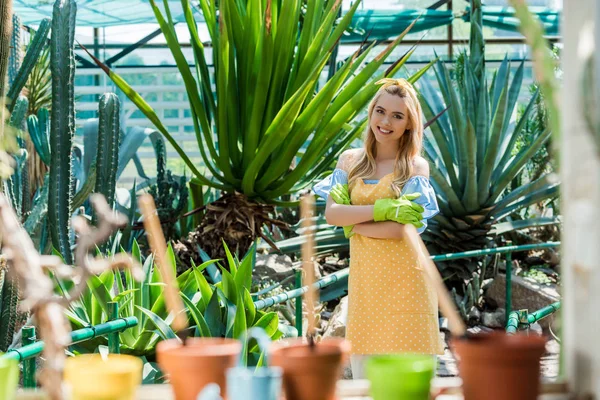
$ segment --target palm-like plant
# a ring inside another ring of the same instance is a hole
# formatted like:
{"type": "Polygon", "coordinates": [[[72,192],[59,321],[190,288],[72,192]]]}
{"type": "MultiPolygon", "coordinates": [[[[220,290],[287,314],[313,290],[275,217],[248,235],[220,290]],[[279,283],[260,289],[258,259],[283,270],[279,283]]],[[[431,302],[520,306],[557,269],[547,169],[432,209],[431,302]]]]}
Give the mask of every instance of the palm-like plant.
{"type": "MultiPolygon", "coordinates": [[[[212,81],[204,46],[199,38],[190,1],[181,0],[190,34],[196,63],[195,71],[191,71],[178,42],[168,3],[164,0],[164,12],[151,0],[151,4],[186,86],[198,145],[207,174],[202,173],[199,165],[194,164],[164,126],[150,106],[123,79],[96,60],[111,78],[155,125],[175,149],[192,172],[195,182],[226,192],[217,206],[207,208],[205,220],[194,236],[212,256],[224,256],[214,251],[222,248],[220,238],[241,252],[251,244],[265,223],[269,223],[271,210],[266,204],[283,204],[290,194],[304,189],[330,166],[332,162],[366,126],[366,118],[350,124],[379,88],[375,83],[380,77],[394,75],[414,52],[413,48],[384,72],[380,72],[380,67],[410,28],[405,31],[370,62],[364,62],[373,45],[362,47],[340,67],[320,89],[318,81],[344,31],[348,28],[359,1],[338,21],[342,0],[223,0],[218,3],[214,0],[200,0],[200,6],[211,38],[214,73],[212,81]]],[[[409,78],[414,82],[426,71],[427,67],[409,78]]]]}
{"type": "MultiPolygon", "coordinates": [[[[219,260],[209,260],[198,266],[194,266],[176,277],[192,334],[198,337],[220,337],[237,338],[246,330],[256,326],[263,328],[274,341],[285,333],[279,330],[279,318],[276,313],[257,310],[250,294],[253,270],[256,257],[256,246],[252,247],[247,255],[240,260],[229,252],[228,248],[223,246],[227,257],[227,269],[220,265],[219,260]],[[203,270],[214,264],[218,265],[222,272],[220,283],[210,284],[204,276],[203,270]]],[[[134,239],[131,257],[143,267],[145,279],[139,282],[135,282],[129,270],[123,273],[111,271],[107,271],[98,276],[92,276],[88,282],[88,288],[83,293],[80,299],[72,303],[70,308],[66,313],[73,329],[77,329],[105,322],[109,315],[109,302],[118,302],[118,313],[121,318],[136,316],[139,322],[137,326],[119,334],[123,353],[144,356],[153,354],[158,341],[177,337],[171,326],[175,316],[166,309],[163,278],[155,265],[153,256],[143,259],[138,244],[134,239]]],[[[98,345],[106,345],[106,338],[100,337],[74,347],[77,351],[94,352],[98,345]]],[[[59,295],[64,296],[73,282],[59,282],[57,289],[59,295]]],[[[165,256],[171,259],[171,265],[175,266],[175,255],[170,245],[165,256]]],[[[256,361],[261,353],[253,356],[256,361]]],[[[118,246],[113,246],[113,255],[118,246]]]]}
{"type": "MultiPolygon", "coordinates": [[[[470,55],[464,54],[453,72],[442,62],[436,62],[435,73],[441,96],[434,92],[432,85],[424,84],[421,91],[425,115],[428,119],[448,106],[448,111],[431,126],[431,130],[426,133],[425,152],[431,164],[432,182],[437,192],[441,213],[434,218],[424,236],[437,253],[456,252],[483,248],[486,244],[494,223],[529,205],[558,195],[558,183],[548,174],[506,192],[511,182],[523,169],[528,161],[550,139],[550,128],[537,132],[528,147],[516,150],[515,145],[534,106],[538,92],[534,93],[515,125],[510,123],[521,88],[524,70],[522,62],[511,75],[509,61],[505,58],[495,73],[489,86],[486,79],[482,36],[476,21],[481,22],[481,1],[475,0],[473,8],[470,55]]],[[[476,263],[446,263],[441,266],[446,277],[469,279],[476,268],[476,263]]]]}

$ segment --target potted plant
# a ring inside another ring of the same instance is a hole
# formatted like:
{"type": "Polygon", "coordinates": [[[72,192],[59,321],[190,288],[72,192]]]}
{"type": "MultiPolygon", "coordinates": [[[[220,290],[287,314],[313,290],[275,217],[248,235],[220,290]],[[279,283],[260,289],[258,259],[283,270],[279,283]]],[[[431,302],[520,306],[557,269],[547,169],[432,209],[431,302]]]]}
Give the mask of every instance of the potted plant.
{"type": "Polygon", "coordinates": [[[220,386],[222,395],[226,396],[226,381],[225,374],[227,369],[235,366],[237,357],[241,350],[242,346],[241,342],[235,339],[219,338],[188,338],[184,344],[179,339],[175,339],[159,342],[157,346],[157,359],[160,367],[169,377],[177,400],[196,400],[197,396],[205,386],[214,382],[220,386]]]}
{"type": "Polygon", "coordinates": [[[463,381],[463,392],[465,400],[474,400],[484,398],[488,400],[521,400],[536,399],[539,393],[540,379],[540,359],[545,350],[546,339],[538,336],[527,336],[523,334],[509,335],[502,332],[486,333],[453,340],[453,346],[459,358],[459,373],[463,381]]]}
{"type": "Polygon", "coordinates": [[[314,229],[311,217],[314,213],[314,198],[310,195],[303,198],[301,208],[303,227],[307,233],[305,242],[302,249],[303,268],[305,273],[305,281],[309,289],[305,294],[308,316],[307,341],[303,339],[287,339],[274,343],[271,347],[271,365],[283,368],[283,386],[287,400],[330,400],[335,398],[336,385],[343,364],[347,359],[350,349],[350,342],[340,338],[332,338],[315,343],[315,329],[314,306],[316,296],[314,284],[314,266],[312,257],[314,250],[314,229]]]}

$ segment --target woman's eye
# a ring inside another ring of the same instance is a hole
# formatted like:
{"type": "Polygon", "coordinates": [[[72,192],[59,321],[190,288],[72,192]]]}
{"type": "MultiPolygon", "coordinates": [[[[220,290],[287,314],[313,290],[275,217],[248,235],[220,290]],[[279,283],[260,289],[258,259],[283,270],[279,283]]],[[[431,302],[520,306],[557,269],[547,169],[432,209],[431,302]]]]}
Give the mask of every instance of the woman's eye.
{"type": "Polygon", "coordinates": [[[402,119],[402,117],[398,115],[394,116],[398,119],[402,119]]]}

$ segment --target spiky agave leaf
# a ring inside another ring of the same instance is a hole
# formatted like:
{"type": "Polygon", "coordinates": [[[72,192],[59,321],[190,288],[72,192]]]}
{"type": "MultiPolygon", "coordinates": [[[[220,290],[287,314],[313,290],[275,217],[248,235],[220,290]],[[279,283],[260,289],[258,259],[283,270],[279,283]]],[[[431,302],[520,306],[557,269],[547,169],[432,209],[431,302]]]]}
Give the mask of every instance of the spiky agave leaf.
{"type": "MultiPolygon", "coordinates": [[[[463,54],[461,85],[456,85],[449,67],[437,61],[435,72],[441,95],[437,94],[430,83],[423,81],[421,96],[425,117],[430,117],[445,107],[450,108],[426,133],[425,154],[431,164],[431,179],[439,198],[441,213],[434,218],[424,236],[433,245],[437,252],[458,252],[482,248],[488,242],[493,224],[513,213],[538,201],[558,196],[558,183],[546,176],[508,192],[509,185],[522,171],[528,161],[548,140],[551,134],[549,129],[537,132],[529,147],[517,149],[516,144],[535,104],[538,92],[533,94],[523,112],[515,123],[511,122],[523,79],[524,65],[520,64],[512,75],[509,61],[505,57],[490,86],[485,79],[477,83],[469,56],[463,54]]],[[[467,262],[444,264],[446,275],[468,280],[477,265],[467,262]]]]}

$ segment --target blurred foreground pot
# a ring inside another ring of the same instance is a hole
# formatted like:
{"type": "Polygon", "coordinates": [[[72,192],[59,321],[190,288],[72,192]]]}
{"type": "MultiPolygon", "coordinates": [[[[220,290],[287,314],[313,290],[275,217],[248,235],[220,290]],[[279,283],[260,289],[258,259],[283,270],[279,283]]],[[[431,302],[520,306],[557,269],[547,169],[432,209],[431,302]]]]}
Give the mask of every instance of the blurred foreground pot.
{"type": "Polygon", "coordinates": [[[68,358],[65,363],[64,376],[65,383],[69,386],[72,400],[135,400],[137,387],[141,384],[143,363],[141,359],[133,356],[116,354],[109,354],[104,358],[99,354],[86,354],[68,358]]]}
{"type": "Polygon", "coordinates": [[[530,400],[538,397],[540,383],[540,359],[545,350],[546,339],[538,336],[526,336],[522,334],[510,335],[503,333],[493,333],[470,336],[466,339],[456,339],[452,341],[452,345],[459,358],[459,373],[463,381],[464,400],[530,400]]]}
{"type": "Polygon", "coordinates": [[[13,359],[0,358],[0,399],[9,399],[14,398],[18,383],[19,379],[19,368],[18,361],[13,359]]]}
{"type": "Polygon", "coordinates": [[[220,386],[222,395],[226,399],[226,384],[225,371],[234,366],[242,346],[241,342],[234,339],[212,338],[188,338],[185,346],[175,339],[159,342],[157,346],[157,359],[161,369],[170,376],[170,382],[173,388],[177,400],[195,400],[198,394],[208,383],[215,383],[220,386]]]}
{"type": "Polygon", "coordinates": [[[335,400],[336,383],[341,374],[342,367],[347,360],[350,349],[350,342],[340,338],[330,338],[317,343],[312,350],[308,343],[304,342],[300,339],[282,340],[271,345],[271,365],[283,368],[283,384],[286,400],[335,400]]]}

